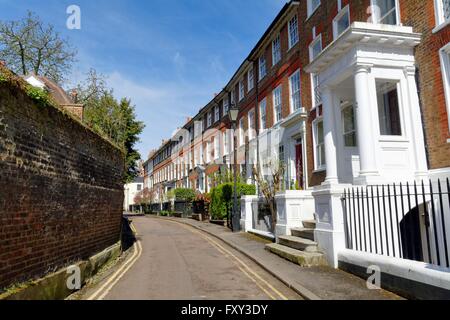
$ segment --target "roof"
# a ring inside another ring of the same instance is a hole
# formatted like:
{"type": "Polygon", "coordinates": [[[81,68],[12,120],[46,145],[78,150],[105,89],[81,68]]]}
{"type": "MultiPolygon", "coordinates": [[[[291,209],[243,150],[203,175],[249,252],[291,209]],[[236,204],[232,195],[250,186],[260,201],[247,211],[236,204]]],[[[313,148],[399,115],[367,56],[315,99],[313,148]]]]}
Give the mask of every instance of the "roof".
{"type": "Polygon", "coordinates": [[[67,93],[57,84],[53,81],[44,76],[37,75],[32,73],[24,77],[27,82],[34,86],[40,87],[43,89],[45,88],[50,94],[54,101],[61,105],[74,105],[74,103],[67,93]]]}

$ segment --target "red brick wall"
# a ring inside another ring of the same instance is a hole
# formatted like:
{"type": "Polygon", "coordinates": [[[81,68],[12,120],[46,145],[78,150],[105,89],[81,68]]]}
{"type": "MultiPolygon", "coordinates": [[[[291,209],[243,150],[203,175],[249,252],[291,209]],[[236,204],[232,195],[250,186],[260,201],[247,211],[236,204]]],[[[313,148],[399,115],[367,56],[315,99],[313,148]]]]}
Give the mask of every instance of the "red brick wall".
{"type": "Polygon", "coordinates": [[[440,49],[450,42],[450,25],[433,34],[433,30],[436,26],[434,4],[430,1],[420,1],[402,0],[400,2],[402,21],[404,25],[412,26],[415,32],[422,33],[422,40],[420,45],[416,49],[416,59],[418,70],[421,105],[425,128],[426,140],[428,147],[428,152],[430,169],[436,169],[450,167],[450,144],[446,142],[450,137],[448,124],[448,120],[439,52],[440,49]]]}
{"type": "Polygon", "coordinates": [[[0,291],[11,284],[42,276],[51,271],[89,257],[116,243],[120,238],[123,200],[123,186],[124,162],[122,153],[100,137],[54,108],[37,106],[17,87],[5,83],[0,85],[0,283],[0,291]]]}

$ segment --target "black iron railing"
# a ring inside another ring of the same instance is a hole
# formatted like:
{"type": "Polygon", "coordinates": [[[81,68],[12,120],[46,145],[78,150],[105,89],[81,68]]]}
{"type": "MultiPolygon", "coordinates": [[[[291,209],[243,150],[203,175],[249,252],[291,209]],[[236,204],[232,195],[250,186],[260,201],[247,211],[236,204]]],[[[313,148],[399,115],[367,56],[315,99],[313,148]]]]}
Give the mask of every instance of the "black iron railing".
{"type": "Polygon", "coordinates": [[[448,178],[446,181],[398,184],[353,188],[346,190],[342,199],[344,207],[344,222],[347,248],[359,251],[399,258],[425,262],[444,267],[450,268],[449,254],[450,226],[450,183],[448,178]]]}

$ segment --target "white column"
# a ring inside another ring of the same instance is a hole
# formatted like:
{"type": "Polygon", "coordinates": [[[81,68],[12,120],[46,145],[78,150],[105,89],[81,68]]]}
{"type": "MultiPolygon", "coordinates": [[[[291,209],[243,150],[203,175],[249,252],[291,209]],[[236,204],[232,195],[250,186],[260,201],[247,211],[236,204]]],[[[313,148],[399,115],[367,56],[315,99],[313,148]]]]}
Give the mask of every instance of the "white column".
{"type": "Polygon", "coordinates": [[[325,87],[321,89],[322,96],[323,108],[325,149],[327,177],[326,176],[325,184],[337,184],[338,182],[337,160],[336,143],[336,138],[335,115],[333,101],[333,94],[331,88],[325,87]]]}
{"type": "Polygon", "coordinates": [[[404,69],[408,87],[408,97],[410,109],[407,113],[411,116],[411,121],[413,140],[412,138],[414,148],[416,169],[415,175],[417,180],[427,179],[428,175],[428,167],[425,148],[425,140],[423,130],[423,126],[417,87],[415,75],[416,73],[416,69],[413,65],[404,69]]]}
{"type": "Polygon", "coordinates": [[[369,86],[369,74],[371,66],[369,65],[357,65],[355,72],[355,90],[356,110],[357,130],[358,144],[360,155],[360,166],[361,164],[360,178],[361,182],[368,183],[367,177],[374,176],[379,176],[376,160],[375,145],[376,138],[373,132],[373,123],[375,120],[372,116],[373,112],[371,109],[370,93],[369,86]]]}

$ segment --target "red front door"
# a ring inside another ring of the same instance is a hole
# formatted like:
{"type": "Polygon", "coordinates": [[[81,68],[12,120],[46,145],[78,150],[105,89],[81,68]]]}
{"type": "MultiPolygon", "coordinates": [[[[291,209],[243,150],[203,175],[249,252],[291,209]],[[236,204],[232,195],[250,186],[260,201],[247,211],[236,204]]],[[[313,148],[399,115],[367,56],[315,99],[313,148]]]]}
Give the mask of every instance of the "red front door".
{"type": "Polygon", "coordinates": [[[303,149],[302,144],[297,144],[296,147],[296,180],[298,184],[298,186],[302,189],[304,189],[303,180],[303,149]]]}

